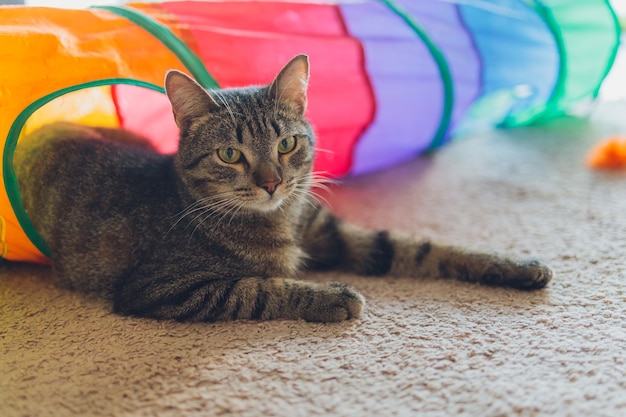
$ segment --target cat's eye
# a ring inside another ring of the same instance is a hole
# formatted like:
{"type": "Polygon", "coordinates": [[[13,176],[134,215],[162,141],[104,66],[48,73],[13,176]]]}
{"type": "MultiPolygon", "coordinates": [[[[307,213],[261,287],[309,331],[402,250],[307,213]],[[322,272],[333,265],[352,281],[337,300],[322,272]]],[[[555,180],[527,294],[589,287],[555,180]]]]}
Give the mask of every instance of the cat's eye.
{"type": "Polygon", "coordinates": [[[283,139],[279,142],[278,147],[278,152],[282,154],[285,154],[291,152],[296,146],[296,140],[295,136],[290,136],[288,137],[283,139]]]}
{"type": "Polygon", "coordinates": [[[237,163],[241,160],[242,156],[241,151],[231,148],[222,148],[218,150],[218,155],[221,160],[226,163],[231,164],[237,163]]]}

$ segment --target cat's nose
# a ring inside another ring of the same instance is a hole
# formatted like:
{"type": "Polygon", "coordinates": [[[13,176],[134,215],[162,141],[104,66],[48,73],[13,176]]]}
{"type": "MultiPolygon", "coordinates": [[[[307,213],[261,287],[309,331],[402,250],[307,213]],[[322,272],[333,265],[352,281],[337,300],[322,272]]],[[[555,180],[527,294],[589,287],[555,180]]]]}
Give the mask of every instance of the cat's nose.
{"type": "Polygon", "coordinates": [[[261,165],[258,169],[253,175],[254,180],[257,186],[264,189],[268,194],[273,195],[278,187],[282,182],[282,171],[280,168],[270,164],[261,165]]]}
{"type": "Polygon", "coordinates": [[[259,184],[260,187],[264,189],[271,195],[273,195],[276,190],[277,186],[283,181],[279,179],[280,180],[267,181],[261,184],[259,184]]]}

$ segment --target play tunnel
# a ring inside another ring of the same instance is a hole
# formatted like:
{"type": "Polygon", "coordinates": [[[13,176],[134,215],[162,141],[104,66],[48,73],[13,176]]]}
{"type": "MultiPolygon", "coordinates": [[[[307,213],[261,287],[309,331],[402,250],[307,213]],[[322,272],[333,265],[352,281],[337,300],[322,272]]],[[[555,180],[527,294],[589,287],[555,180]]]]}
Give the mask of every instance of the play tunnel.
{"type": "Polygon", "coordinates": [[[619,41],[619,25],[607,0],[466,0],[462,1],[424,0],[371,0],[345,2],[231,1],[132,3],[122,7],[107,6],[78,10],[0,6],[0,137],[6,138],[2,160],[3,182],[0,188],[0,255],[9,260],[46,262],[47,249],[23,210],[11,159],[20,136],[46,122],[68,120],[89,124],[124,127],[148,137],[162,153],[176,151],[178,133],[162,85],[165,72],[173,67],[185,71],[207,89],[269,83],[284,64],[295,54],[307,53],[311,60],[308,115],[317,133],[315,169],[333,177],[363,174],[388,167],[446,143],[457,133],[496,126],[512,127],[549,120],[593,101],[615,57],[619,41]]]}

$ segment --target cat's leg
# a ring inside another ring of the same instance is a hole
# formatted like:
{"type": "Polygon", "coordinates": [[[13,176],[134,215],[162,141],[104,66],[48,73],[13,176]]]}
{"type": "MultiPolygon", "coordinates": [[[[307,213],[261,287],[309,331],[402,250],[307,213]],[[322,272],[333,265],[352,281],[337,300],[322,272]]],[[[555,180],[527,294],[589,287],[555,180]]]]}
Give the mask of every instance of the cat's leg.
{"type": "Polygon", "coordinates": [[[203,279],[166,279],[126,280],[119,284],[114,299],[114,311],[120,314],[162,319],[172,319],[182,321],[220,321],[244,319],[260,320],[283,319],[302,319],[315,322],[336,322],[358,317],[364,304],[364,299],[358,292],[346,285],[335,283],[318,283],[279,278],[203,279]]]}
{"type": "Polygon", "coordinates": [[[428,240],[382,231],[368,231],[341,220],[324,208],[320,208],[318,212],[312,215],[303,236],[303,247],[310,257],[309,265],[310,269],[336,269],[368,276],[443,277],[490,285],[507,286],[522,289],[536,289],[544,287],[552,278],[551,268],[535,260],[519,261],[501,255],[477,252],[458,247],[444,245],[428,240]]]}

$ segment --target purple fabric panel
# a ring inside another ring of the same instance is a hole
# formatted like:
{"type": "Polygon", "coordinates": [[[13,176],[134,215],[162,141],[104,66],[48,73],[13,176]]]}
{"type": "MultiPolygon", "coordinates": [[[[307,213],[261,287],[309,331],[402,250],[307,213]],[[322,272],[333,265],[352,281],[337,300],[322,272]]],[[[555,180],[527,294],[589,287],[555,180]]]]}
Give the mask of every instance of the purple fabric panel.
{"type": "Polygon", "coordinates": [[[463,23],[459,12],[455,4],[438,0],[396,0],[396,3],[412,16],[436,46],[442,51],[449,67],[452,76],[454,89],[454,105],[449,132],[465,117],[470,107],[480,94],[481,84],[481,64],[480,57],[475,48],[472,37],[463,23]]]}
{"type": "Polygon", "coordinates": [[[390,166],[411,158],[428,147],[432,140],[440,121],[443,102],[443,88],[437,67],[426,46],[417,36],[401,19],[382,4],[377,2],[339,4],[349,33],[361,41],[364,49],[366,69],[376,98],[376,113],[372,122],[353,149],[353,162],[351,174],[361,174],[390,166]]]}

